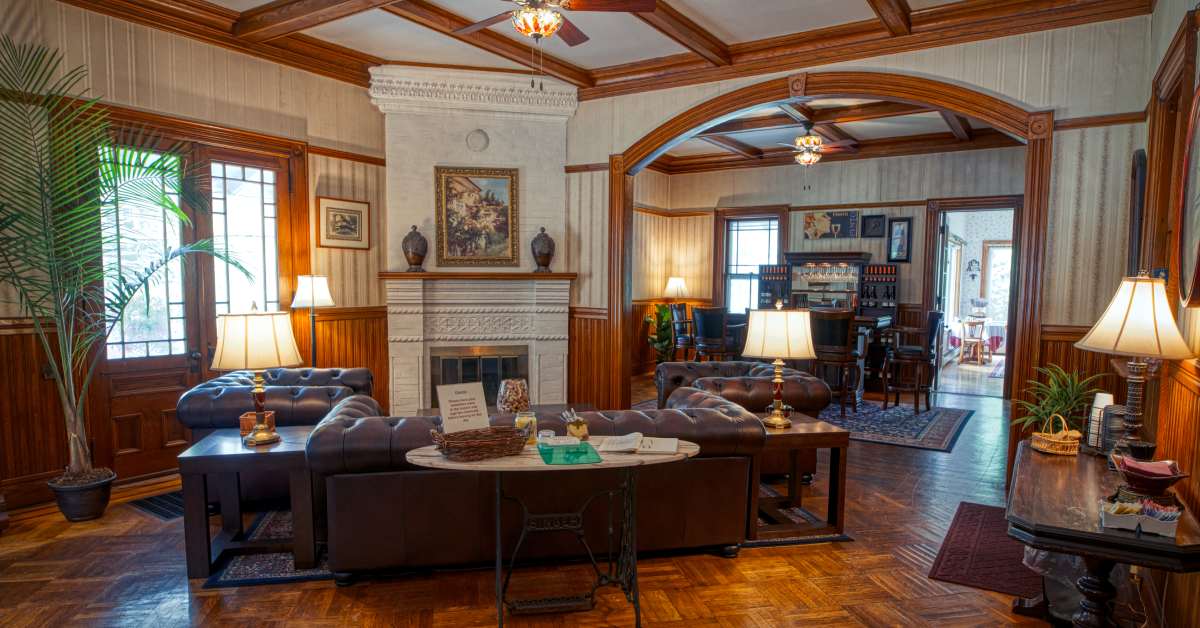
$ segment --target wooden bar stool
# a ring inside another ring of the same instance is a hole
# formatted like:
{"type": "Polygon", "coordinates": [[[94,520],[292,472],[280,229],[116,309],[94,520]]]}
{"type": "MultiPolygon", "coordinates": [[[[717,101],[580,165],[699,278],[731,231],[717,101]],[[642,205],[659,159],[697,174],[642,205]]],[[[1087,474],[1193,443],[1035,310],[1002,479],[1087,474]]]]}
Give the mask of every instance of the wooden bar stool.
{"type": "Polygon", "coordinates": [[[845,415],[845,409],[848,401],[856,414],[859,392],[859,382],[861,378],[860,353],[857,349],[858,334],[854,323],[855,313],[851,310],[834,310],[812,309],[811,320],[814,348],[817,356],[813,367],[823,369],[835,369],[836,377],[830,382],[830,388],[839,399],[841,417],[845,415]]]}
{"type": "Polygon", "coordinates": [[[883,409],[887,409],[890,396],[895,394],[895,404],[900,406],[900,393],[913,392],[914,412],[920,414],[920,396],[924,394],[927,410],[931,410],[931,389],[938,358],[938,348],[943,322],[943,312],[930,310],[927,314],[925,328],[892,327],[884,333],[889,341],[883,372],[885,394],[883,409]],[[916,335],[921,339],[918,345],[900,345],[904,334],[916,335]]]}
{"type": "Polygon", "coordinates": [[[674,336],[674,343],[671,354],[671,361],[676,361],[676,354],[679,349],[683,349],[683,357],[685,361],[689,360],[689,352],[694,346],[694,340],[692,330],[692,323],[687,314],[687,305],[683,303],[668,304],[672,319],[672,324],[674,336]]]}

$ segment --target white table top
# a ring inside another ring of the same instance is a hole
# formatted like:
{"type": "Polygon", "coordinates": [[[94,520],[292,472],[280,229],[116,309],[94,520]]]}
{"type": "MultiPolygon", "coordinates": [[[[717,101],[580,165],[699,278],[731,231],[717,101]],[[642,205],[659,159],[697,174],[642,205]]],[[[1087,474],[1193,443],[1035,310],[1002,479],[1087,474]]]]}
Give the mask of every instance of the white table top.
{"type": "Polygon", "coordinates": [[[442,455],[434,444],[409,451],[406,455],[406,460],[413,465],[435,469],[486,472],[563,471],[622,468],[675,462],[696,456],[701,449],[698,445],[688,441],[680,440],[677,452],[672,454],[600,453],[599,448],[605,437],[601,436],[592,436],[589,441],[603,459],[599,463],[568,465],[549,465],[543,462],[535,446],[526,446],[521,454],[471,462],[454,462],[442,455]]]}

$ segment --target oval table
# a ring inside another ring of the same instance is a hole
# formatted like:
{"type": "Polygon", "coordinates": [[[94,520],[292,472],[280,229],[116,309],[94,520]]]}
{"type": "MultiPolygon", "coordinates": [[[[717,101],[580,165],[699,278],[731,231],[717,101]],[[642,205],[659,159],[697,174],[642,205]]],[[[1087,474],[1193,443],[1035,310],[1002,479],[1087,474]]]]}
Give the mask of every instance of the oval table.
{"type": "MultiPolygon", "coordinates": [[[[454,462],[445,457],[432,445],[410,450],[405,458],[412,465],[433,469],[496,474],[495,489],[495,583],[498,626],[503,626],[505,607],[514,614],[588,610],[594,606],[594,593],[600,586],[619,585],[634,608],[636,625],[640,626],[640,603],[637,583],[636,506],[636,483],[638,470],[645,466],[678,462],[697,455],[701,449],[694,443],[681,440],[675,454],[598,453],[602,459],[598,464],[550,465],[543,462],[535,446],[526,446],[521,454],[473,462],[454,462]],[[574,532],[597,573],[591,592],[575,597],[508,601],[506,593],[517,556],[529,532],[574,532]],[[503,478],[506,473],[549,473],[566,471],[606,470],[621,469],[621,479],[617,486],[588,496],[575,512],[532,514],[519,498],[503,493],[503,478]],[[605,495],[622,497],[623,517],[618,541],[610,516],[609,547],[619,546],[616,558],[609,552],[606,571],[601,569],[584,535],[584,514],[593,499],[605,495]],[[522,508],[523,522],[521,533],[510,557],[507,572],[503,569],[501,503],[505,498],[516,503],[522,508]]],[[[593,435],[588,441],[598,450],[606,437],[593,435]]]]}

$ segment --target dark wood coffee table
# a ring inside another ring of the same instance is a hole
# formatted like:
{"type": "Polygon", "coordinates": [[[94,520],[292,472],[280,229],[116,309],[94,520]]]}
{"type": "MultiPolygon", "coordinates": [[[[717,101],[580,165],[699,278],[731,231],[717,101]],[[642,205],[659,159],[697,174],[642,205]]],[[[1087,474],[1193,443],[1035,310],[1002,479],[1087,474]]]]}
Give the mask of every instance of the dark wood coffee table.
{"type": "Polygon", "coordinates": [[[755,457],[752,470],[753,484],[747,534],[749,540],[806,537],[838,536],[844,533],[847,456],[850,432],[828,423],[794,412],[791,427],[780,429],[768,428],[763,452],[786,451],[790,457],[787,494],[775,497],[762,497],[759,488],[761,482],[760,457],[755,457]],[[807,449],[830,449],[827,514],[824,521],[804,510],[813,522],[795,522],[782,511],[792,508],[802,509],[801,467],[799,453],[807,449]],[[766,525],[757,525],[760,518],[766,525]]]}
{"type": "Polygon", "coordinates": [[[255,448],[244,447],[238,429],[219,429],[210,434],[178,456],[184,499],[184,527],[188,578],[208,577],[217,563],[224,559],[225,555],[292,551],[297,569],[315,567],[316,553],[314,530],[312,476],[306,466],[305,449],[308,437],[314,426],[288,426],[278,428],[281,442],[255,448]],[[287,473],[289,477],[291,507],[293,519],[293,539],[289,541],[250,541],[245,538],[240,497],[240,473],[287,473]],[[222,530],[215,539],[210,538],[209,520],[207,508],[210,496],[214,491],[221,508],[222,530]]]}

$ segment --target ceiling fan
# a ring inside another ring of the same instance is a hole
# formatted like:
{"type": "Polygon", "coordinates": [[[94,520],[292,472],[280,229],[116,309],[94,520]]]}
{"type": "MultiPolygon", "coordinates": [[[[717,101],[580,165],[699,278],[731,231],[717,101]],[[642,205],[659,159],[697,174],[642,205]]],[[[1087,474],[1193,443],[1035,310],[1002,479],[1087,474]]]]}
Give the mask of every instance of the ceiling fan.
{"type": "Polygon", "coordinates": [[[588,41],[589,37],[563,15],[562,11],[627,12],[653,12],[656,8],[656,0],[505,0],[514,4],[517,8],[455,30],[455,34],[469,34],[508,20],[519,33],[535,40],[552,37],[557,33],[568,46],[575,46],[588,41]]]}

